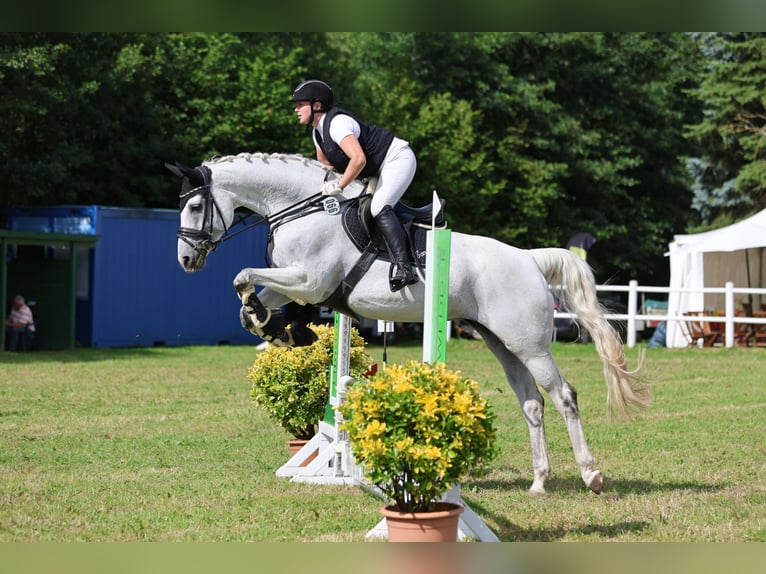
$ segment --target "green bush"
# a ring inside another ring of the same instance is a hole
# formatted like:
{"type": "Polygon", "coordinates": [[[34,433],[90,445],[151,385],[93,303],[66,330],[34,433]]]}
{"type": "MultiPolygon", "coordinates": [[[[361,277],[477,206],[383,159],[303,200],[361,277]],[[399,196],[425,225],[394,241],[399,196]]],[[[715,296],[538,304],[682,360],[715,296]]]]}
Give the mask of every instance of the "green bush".
{"type": "MultiPolygon", "coordinates": [[[[252,384],[250,394],[257,404],[265,409],[271,417],[296,439],[309,439],[318,431],[318,421],[323,418],[328,400],[329,386],[329,372],[332,362],[334,339],[334,328],[330,326],[309,324],[319,339],[309,346],[286,348],[271,345],[258,355],[248,374],[252,384]]],[[[356,329],[351,329],[350,376],[358,380],[368,371],[374,360],[365,350],[365,342],[356,329]]]]}

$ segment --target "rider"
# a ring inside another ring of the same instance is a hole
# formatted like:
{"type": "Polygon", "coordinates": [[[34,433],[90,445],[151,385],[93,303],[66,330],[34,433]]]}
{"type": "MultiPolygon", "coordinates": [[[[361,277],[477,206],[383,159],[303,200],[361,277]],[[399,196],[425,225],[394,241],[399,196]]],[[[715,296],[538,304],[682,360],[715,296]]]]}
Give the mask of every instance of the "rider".
{"type": "Polygon", "coordinates": [[[362,122],[347,111],[335,106],[332,88],[322,80],[308,80],[298,85],[293,92],[292,99],[300,123],[311,127],[318,160],[342,173],[340,180],[324,183],[323,190],[324,195],[337,195],[357,177],[378,177],[378,183],[371,202],[371,213],[387,244],[392,261],[389,279],[391,291],[397,291],[418,281],[418,276],[412,271],[405,233],[393,209],[413,179],[416,169],[416,158],[407,141],[398,138],[386,129],[362,122]]]}

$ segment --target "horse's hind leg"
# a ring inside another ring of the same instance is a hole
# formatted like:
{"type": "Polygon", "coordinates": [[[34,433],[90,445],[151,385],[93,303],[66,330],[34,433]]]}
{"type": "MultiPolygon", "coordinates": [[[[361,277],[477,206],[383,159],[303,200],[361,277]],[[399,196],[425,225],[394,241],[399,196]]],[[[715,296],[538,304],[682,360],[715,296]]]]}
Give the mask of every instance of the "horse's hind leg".
{"type": "Polygon", "coordinates": [[[580,469],[581,476],[587,486],[595,493],[601,493],[603,486],[603,475],[600,470],[595,468],[595,461],[588,448],[581,422],[575,389],[564,379],[549,352],[547,355],[530,358],[525,363],[538,383],[548,392],[555,406],[565,421],[576,461],[580,469]]]}
{"type": "Polygon", "coordinates": [[[540,495],[545,494],[545,482],[551,473],[544,427],[544,400],[537,387],[531,373],[517,357],[511,353],[493,333],[480,324],[474,322],[473,325],[481,335],[488,347],[500,362],[504,370],[507,381],[517,396],[529,430],[534,478],[532,485],[529,490],[530,494],[540,495]]]}

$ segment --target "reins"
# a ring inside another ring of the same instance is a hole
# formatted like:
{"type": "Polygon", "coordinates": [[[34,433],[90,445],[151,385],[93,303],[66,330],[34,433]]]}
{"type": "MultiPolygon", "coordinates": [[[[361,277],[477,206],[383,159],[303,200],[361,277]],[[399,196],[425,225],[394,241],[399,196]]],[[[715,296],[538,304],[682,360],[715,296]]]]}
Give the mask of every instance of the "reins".
{"type": "Polygon", "coordinates": [[[324,211],[324,206],[322,201],[318,201],[324,196],[319,192],[299,201],[292,205],[271,215],[271,216],[264,218],[271,226],[271,236],[277,228],[284,224],[303,217],[317,212],[324,211]]]}
{"type": "MultiPolygon", "coordinates": [[[[211,190],[211,185],[208,173],[202,172],[205,183],[180,195],[180,199],[187,202],[197,194],[201,194],[205,202],[202,228],[198,229],[179,227],[177,236],[193,249],[204,256],[208,253],[214,251],[218,244],[228,240],[246,231],[265,223],[270,225],[268,241],[270,243],[276,230],[283,225],[311,214],[324,211],[324,196],[319,192],[297,202],[267,217],[259,215],[259,219],[246,225],[246,221],[252,216],[258,214],[252,213],[238,216],[230,226],[226,226],[219,206],[211,190]],[[224,228],[223,233],[219,239],[213,241],[212,236],[214,218],[216,213],[221,221],[224,228]],[[240,225],[244,226],[230,233],[231,229],[240,225]],[[196,246],[191,240],[199,240],[196,246]]],[[[341,203],[358,200],[358,198],[343,199],[337,199],[341,203]]]]}

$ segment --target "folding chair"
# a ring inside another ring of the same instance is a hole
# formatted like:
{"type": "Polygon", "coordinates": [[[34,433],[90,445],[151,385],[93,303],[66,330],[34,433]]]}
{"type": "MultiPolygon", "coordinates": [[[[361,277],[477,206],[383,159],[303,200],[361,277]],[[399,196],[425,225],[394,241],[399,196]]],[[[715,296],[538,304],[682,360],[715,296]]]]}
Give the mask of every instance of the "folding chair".
{"type": "MultiPolygon", "coordinates": [[[[711,330],[710,323],[706,321],[683,321],[685,333],[690,346],[697,346],[702,339],[702,347],[712,347],[717,341],[720,334],[711,330]]],[[[684,316],[691,317],[697,317],[704,316],[706,313],[699,311],[684,312],[684,316]]]]}

